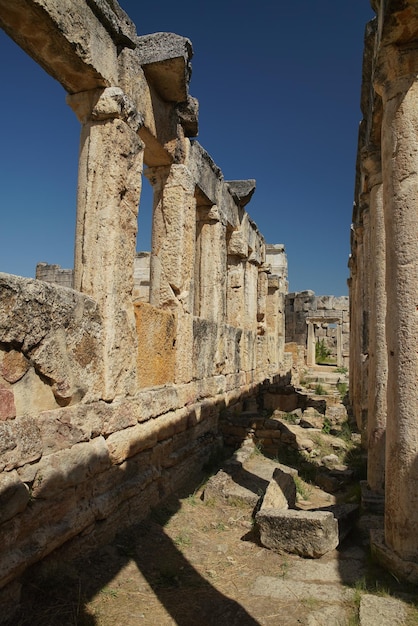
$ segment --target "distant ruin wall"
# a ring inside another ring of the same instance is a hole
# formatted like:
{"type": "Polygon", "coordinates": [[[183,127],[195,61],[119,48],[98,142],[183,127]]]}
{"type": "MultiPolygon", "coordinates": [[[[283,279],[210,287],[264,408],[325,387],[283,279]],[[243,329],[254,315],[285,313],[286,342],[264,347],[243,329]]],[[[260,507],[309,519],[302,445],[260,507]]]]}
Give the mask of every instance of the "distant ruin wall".
{"type": "Polygon", "coordinates": [[[349,339],[350,335],[349,312],[349,298],[345,296],[340,297],[330,296],[316,296],[313,291],[294,292],[286,295],[285,321],[286,333],[286,343],[293,343],[306,348],[306,359],[311,359],[310,366],[313,364],[312,359],[316,353],[308,354],[309,343],[321,341],[330,352],[330,357],[341,366],[348,367],[349,363],[349,339]]]}
{"type": "Polygon", "coordinates": [[[217,165],[193,137],[197,132],[197,102],[188,93],[192,48],[190,40],[167,32],[138,37],[132,22],[116,3],[84,1],[62,5],[52,0],[25,0],[16,4],[0,0],[0,23],[7,33],[65,87],[68,102],[81,123],[74,276],[74,290],[46,282],[70,276],[57,266],[38,266],[39,281],[0,273],[0,586],[8,599],[20,588],[13,584],[28,567],[54,551],[67,557],[89,550],[124,526],[137,522],[207,459],[219,447],[218,418],[221,409],[255,395],[260,386],[284,373],[284,299],[287,288],[286,256],[282,245],[269,248],[245,209],[255,189],[255,181],[225,181],[217,165]],[[137,220],[143,162],[154,192],[148,302],[139,301],[134,285],[137,220]]]}
{"type": "Polygon", "coordinates": [[[40,280],[60,285],[64,287],[73,288],[74,274],[73,269],[64,269],[59,266],[61,265],[49,264],[42,262],[37,264],[35,278],[40,280]]]}

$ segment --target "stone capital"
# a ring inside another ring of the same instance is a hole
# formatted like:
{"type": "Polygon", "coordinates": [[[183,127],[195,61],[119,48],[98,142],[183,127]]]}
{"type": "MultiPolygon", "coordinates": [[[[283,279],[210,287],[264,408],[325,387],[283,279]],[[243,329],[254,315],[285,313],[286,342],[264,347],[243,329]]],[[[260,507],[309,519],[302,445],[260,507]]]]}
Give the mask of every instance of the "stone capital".
{"type": "Polygon", "coordinates": [[[107,87],[109,88],[91,90],[70,95],[66,98],[68,104],[73,110],[81,123],[85,124],[89,121],[100,121],[117,118],[125,121],[132,130],[136,133],[142,127],[144,120],[142,115],[137,110],[134,104],[126,94],[118,87],[107,87]]]}

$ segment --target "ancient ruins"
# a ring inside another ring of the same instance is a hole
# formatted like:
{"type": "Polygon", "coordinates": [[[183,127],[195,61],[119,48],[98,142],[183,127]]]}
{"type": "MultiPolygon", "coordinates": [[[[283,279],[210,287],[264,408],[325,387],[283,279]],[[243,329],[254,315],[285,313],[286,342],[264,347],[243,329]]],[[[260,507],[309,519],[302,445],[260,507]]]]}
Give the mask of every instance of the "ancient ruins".
{"type": "Polygon", "coordinates": [[[417,365],[416,339],[418,328],[416,286],[418,278],[416,190],[417,66],[418,5],[412,0],[373,1],[377,17],[367,28],[362,93],[362,107],[352,239],[350,299],[316,296],[309,291],[287,295],[287,262],[283,244],[268,245],[245,210],[255,190],[255,180],[227,180],[197,139],[198,103],[189,93],[191,41],[172,32],[138,36],[134,24],[114,0],[78,0],[60,3],[53,0],[0,0],[0,26],[66,90],[68,103],[81,124],[74,271],[38,264],[36,280],[0,273],[0,602],[19,601],[21,574],[53,552],[63,558],[80,554],[111,538],[121,528],[137,522],[221,447],[220,413],[233,407],[222,432],[240,433],[239,414],[261,401],[265,408],[301,411],[301,395],[289,390],[293,367],[315,365],[315,343],[324,339],[337,365],[344,369],[350,362],[350,403],[368,453],[368,477],[363,496],[385,507],[385,532],[372,535],[375,553],[390,570],[412,582],[418,582],[417,489],[418,478],[417,365]],[[136,254],[137,218],[143,172],[153,187],[152,251],[136,254]]]}
{"type": "Polygon", "coordinates": [[[139,520],[219,448],[218,416],[222,408],[255,395],[264,381],[273,381],[284,368],[284,299],[287,288],[284,246],[268,246],[245,210],[256,186],[253,180],[227,181],[211,158],[193,137],[197,134],[198,104],[188,91],[192,45],[188,39],[168,32],[138,37],[133,23],[114,1],[90,0],[62,4],[47,0],[25,0],[14,3],[0,1],[0,22],[5,31],[67,90],[67,101],[81,125],[74,277],[55,266],[37,268],[49,282],[64,277],[74,288],[4,274],[0,275],[0,405],[1,511],[0,584],[11,597],[18,596],[18,578],[28,567],[55,550],[74,555],[112,536],[115,530],[139,520]],[[149,258],[149,292],[142,299],[134,290],[134,262],[143,166],[154,191],[152,251],[149,258]]]}

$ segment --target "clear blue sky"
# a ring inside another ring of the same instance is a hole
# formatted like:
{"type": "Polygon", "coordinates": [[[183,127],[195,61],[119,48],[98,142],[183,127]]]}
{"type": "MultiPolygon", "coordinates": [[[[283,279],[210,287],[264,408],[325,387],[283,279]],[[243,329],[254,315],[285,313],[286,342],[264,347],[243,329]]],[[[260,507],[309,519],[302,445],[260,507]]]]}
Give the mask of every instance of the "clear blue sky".
{"type": "MultiPolygon", "coordinates": [[[[367,0],[261,0],[256,3],[245,0],[215,0],[208,2],[161,0],[157,3],[143,3],[136,0],[120,0],[121,5],[134,21],[139,34],[168,30],[191,38],[194,47],[193,70],[190,92],[200,103],[198,140],[222,169],[226,180],[256,178],[257,189],[247,209],[268,243],[284,243],[288,254],[290,291],[312,290],[319,294],[345,295],[356,156],[364,26],[374,16],[367,0]]],[[[0,271],[32,277],[39,260],[72,268],[73,262],[79,123],[65,101],[65,91],[0,30],[2,148],[0,156],[1,188],[0,271]]],[[[147,181],[140,211],[138,249],[149,249],[150,213],[150,186],[147,181]]]]}

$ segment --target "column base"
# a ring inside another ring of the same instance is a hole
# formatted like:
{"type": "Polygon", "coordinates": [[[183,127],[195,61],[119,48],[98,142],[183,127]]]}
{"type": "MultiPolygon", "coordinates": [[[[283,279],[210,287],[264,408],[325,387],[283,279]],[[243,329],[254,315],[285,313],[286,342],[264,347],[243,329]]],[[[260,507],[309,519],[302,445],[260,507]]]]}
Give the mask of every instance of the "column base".
{"type": "Polygon", "coordinates": [[[360,481],[361,495],[361,502],[363,509],[370,513],[382,515],[384,514],[384,495],[370,489],[368,485],[366,480],[362,480],[364,481],[360,481]]]}
{"type": "Polygon", "coordinates": [[[371,552],[374,559],[384,568],[388,570],[392,574],[402,580],[415,585],[418,584],[418,563],[403,560],[393,551],[384,544],[384,531],[375,529],[370,531],[371,552]]]}

